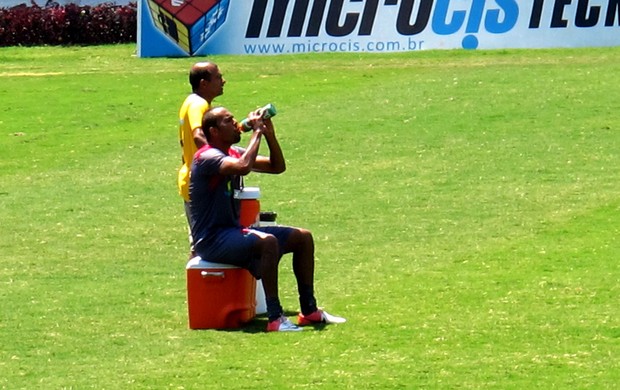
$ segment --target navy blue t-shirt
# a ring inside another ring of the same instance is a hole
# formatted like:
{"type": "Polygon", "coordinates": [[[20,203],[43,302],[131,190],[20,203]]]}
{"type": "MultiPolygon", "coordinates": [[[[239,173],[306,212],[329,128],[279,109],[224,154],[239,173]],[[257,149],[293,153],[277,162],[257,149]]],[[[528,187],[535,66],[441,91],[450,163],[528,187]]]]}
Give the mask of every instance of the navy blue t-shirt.
{"type": "Polygon", "coordinates": [[[241,228],[239,221],[238,201],[234,200],[234,192],[241,188],[241,177],[233,175],[221,175],[219,172],[223,159],[227,156],[239,158],[244,150],[237,147],[230,148],[227,154],[216,148],[206,145],[196,152],[191,168],[190,183],[190,208],[192,223],[191,229],[195,247],[209,244],[209,239],[215,237],[218,230],[225,228],[241,228]]]}

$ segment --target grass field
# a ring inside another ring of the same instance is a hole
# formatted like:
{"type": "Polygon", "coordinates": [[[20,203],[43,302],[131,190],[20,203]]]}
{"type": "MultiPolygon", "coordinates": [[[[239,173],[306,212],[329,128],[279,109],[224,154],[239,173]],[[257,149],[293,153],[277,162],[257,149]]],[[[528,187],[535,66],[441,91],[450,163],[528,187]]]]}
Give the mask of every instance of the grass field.
{"type": "MultiPolygon", "coordinates": [[[[264,317],[237,331],[190,331],[187,324],[185,269],[188,249],[185,217],[174,185],[180,156],[177,138],[177,109],[188,92],[187,72],[194,59],[141,59],[134,57],[134,45],[105,47],[0,48],[0,389],[233,388],[457,388],[540,389],[615,388],[620,381],[620,116],[620,48],[543,50],[449,51],[375,55],[350,54],[264,57],[215,56],[227,80],[225,94],[215,101],[241,116],[270,101],[279,109],[274,122],[288,162],[287,173],[277,176],[251,175],[245,183],[261,187],[263,209],[277,211],[280,223],[304,226],[314,231],[317,248],[317,293],[319,304],[349,319],[346,324],[292,334],[266,334],[264,317]]],[[[298,306],[289,257],[281,265],[281,299],[292,315],[298,306]]]]}

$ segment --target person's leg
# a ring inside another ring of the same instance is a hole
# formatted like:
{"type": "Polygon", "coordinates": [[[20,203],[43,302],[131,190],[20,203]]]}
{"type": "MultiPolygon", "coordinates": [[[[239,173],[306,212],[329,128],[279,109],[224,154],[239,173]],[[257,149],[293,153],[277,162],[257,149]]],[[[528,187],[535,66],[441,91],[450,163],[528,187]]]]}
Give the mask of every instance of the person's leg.
{"type": "Polygon", "coordinates": [[[345,318],[332,315],[323,310],[318,308],[314,294],[314,241],[312,235],[308,230],[302,229],[298,229],[289,235],[289,239],[285,247],[286,251],[290,250],[293,254],[293,267],[297,281],[299,294],[299,299],[301,312],[298,316],[298,325],[302,326],[323,323],[342,323],[347,322],[345,318]]]}
{"type": "Polygon", "coordinates": [[[188,237],[190,248],[190,253],[189,257],[190,259],[196,256],[196,254],[193,242],[193,237],[191,231],[191,227],[192,223],[191,220],[190,203],[186,201],[184,201],[184,209],[188,224],[188,237]]]}
{"type": "Polygon", "coordinates": [[[283,226],[276,226],[272,227],[268,227],[256,228],[264,232],[271,234],[278,239],[280,250],[280,258],[283,254],[292,253],[293,257],[293,270],[296,278],[299,296],[300,306],[302,313],[309,314],[317,310],[316,300],[314,296],[314,241],[311,232],[305,229],[283,226]]]}
{"type": "Polygon", "coordinates": [[[279,258],[286,253],[293,253],[293,268],[298,286],[299,297],[301,312],[298,318],[298,324],[303,326],[320,323],[341,323],[346,322],[346,319],[332,315],[318,308],[314,294],[314,271],[315,267],[314,248],[314,240],[311,232],[305,229],[281,226],[263,227],[256,228],[277,237],[280,249],[279,258]]]}
{"type": "Polygon", "coordinates": [[[279,300],[278,287],[278,266],[280,258],[278,240],[272,235],[260,232],[256,232],[259,238],[254,245],[254,251],[260,258],[260,264],[259,269],[266,300],[268,317],[271,322],[279,318],[284,314],[279,300]]]}
{"type": "Polygon", "coordinates": [[[303,314],[309,314],[317,310],[316,299],[314,295],[314,273],[315,269],[314,242],[311,232],[305,229],[294,229],[288,238],[283,249],[283,253],[293,253],[293,270],[296,278],[299,296],[300,308],[303,314]]]}
{"type": "MultiPolygon", "coordinates": [[[[284,312],[279,299],[278,290],[278,267],[282,252],[280,248],[280,239],[274,235],[254,230],[251,230],[253,234],[259,237],[255,242],[253,249],[255,254],[260,256],[260,273],[265,294],[268,320],[267,331],[298,331],[302,329],[292,323],[289,319],[284,316],[284,312]]],[[[287,236],[289,232],[280,232],[287,236]]]]}

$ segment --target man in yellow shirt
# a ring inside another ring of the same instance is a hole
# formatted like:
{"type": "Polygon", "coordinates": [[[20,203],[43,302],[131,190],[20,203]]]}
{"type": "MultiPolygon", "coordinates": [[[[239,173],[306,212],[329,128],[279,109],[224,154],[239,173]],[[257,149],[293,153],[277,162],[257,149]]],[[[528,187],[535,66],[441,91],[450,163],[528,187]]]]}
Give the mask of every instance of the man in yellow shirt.
{"type": "MultiPolygon", "coordinates": [[[[189,73],[189,82],[193,91],[184,101],[179,111],[179,139],[182,150],[182,165],[179,170],[178,177],[178,187],[180,195],[184,198],[185,210],[188,221],[191,227],[189,207],[189,177],[193,158],[196,151],[207,143],[202,127],[202,120],[204,113],[210,109],[214,98],[223,94],[223,89],[226,82],[217,65],[211,62],[199,62],[192,66],[189,73]]],[[[193,245],[191,245],[190,258],[194,255],[193,245]]]]}

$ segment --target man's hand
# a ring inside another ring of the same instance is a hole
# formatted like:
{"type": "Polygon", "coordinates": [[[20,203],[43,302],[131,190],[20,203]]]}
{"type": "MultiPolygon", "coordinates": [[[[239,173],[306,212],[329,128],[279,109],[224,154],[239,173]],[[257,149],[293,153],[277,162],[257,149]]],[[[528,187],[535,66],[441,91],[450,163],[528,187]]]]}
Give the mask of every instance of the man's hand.
{"type": "Polygon", "coordinates": [[[269,149],[269,157],[261,156],[257,156],[253,169],[254,171],[278,174],[284,172],[286,169],[286,163],[280,146],[275,134],[275,129],[270,117],[269,119],[261,119],[262,127],[254,132],[264,136],[269,149]]]}
{"type": "Polygon", "coordinates": [[[263,113],[261,109],[258,109],[254,111],[249,113],[248,116],[249,123],[254,131],[259,130],[263,127],[263,121],[262,117],[263,113]]]}
{"type": "Polygon", "coordinates": [[[268,139],[272,138],[270,137],[275,137],[275,131],[271,118],[267,119],[262,119],[263,125],[264,123],[264,128],[262,131],[263,135],[268,139]]]}

